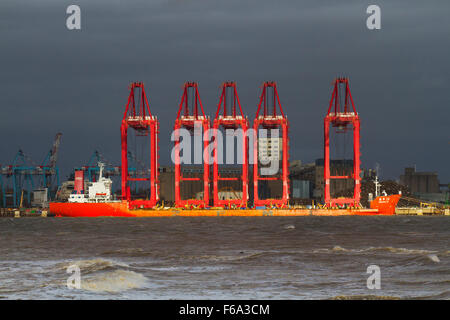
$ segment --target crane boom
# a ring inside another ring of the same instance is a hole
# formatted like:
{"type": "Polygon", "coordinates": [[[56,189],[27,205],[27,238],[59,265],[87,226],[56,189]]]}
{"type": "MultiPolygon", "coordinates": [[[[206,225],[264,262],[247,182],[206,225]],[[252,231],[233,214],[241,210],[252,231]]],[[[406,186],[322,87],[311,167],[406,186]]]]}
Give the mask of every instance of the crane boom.
{"type": "Polygon", "coordinates": [[[52,148],[50,152],[49,166],[50,168],[54,168],[56,165],[56,164],[58,153],[59,148],[61,140],[62,133],[57,133],[55,137],[54,143],[52,148]]]}

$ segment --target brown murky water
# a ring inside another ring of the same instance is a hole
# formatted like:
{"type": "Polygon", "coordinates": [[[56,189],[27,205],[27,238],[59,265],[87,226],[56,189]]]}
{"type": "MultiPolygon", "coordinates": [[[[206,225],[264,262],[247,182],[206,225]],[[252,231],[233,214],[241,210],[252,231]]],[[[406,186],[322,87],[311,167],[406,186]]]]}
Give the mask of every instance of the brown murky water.
{"type": "Polygon", "coordinates": [[[304,217],[282,218],[271,217],[257,218],[187,218],[176,217],[172,218],[19,218],[0,218],[0,297],[4,299],[235,299],[328,299],[337,297],[350,298],[356,296],[443,299],[450,299],[450,219],[446,217],[304,217]],[[367,267],[374,264],[381,269],[381,289],[368,290],[367,285],[367,267]],[[67,267],[74,264],[81,269],[81,289],[69,289],[66,284],[68,276],[67,267]]]}

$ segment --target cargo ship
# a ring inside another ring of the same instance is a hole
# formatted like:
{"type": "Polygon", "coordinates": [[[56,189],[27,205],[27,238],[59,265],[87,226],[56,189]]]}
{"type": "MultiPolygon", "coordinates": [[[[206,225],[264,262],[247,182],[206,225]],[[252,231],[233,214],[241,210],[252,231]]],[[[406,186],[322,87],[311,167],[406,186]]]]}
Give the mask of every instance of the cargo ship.
{"type": "Polygon", "coordinates": [[[281,105],[276,82],[272,81],[264,81],[253,126],[249,123],[242,110],[234,81],[222,83],[222,93],[213,123],[213,136],[218,135],[220,130],[239,129],[248,136],[250,128],[256,132],[252,144],[247,143],[247,139],[242,139],[242,177],[221,177],[218,167],[218,138],[214,138],[213,180],[213,199],[209,199],[210,179],[210,164],[204,161],[201,176],[182,176],[181,163],[180,129],[184,129],[189,134],[181,139],[187,141],[194,136],[198,126],[204,133],[201,143],[205,152],[208,147],[208,139],[204,138],[211,127],[210,121],[204,111],[196,82],[186,82],[183,87],[183,93],[174,126],[174,191],[175,207],[167,207],[159,203],[158,156],[158,141],[159,123],[156,116],[152,115],[142,81],[130,83],[128,98],[121,124],[121,174],[122,196],[121,200],[115,200],[111,191],[112,180],[102,176],[103,167],[99,163],[100,173],[98,182],[90,182],[85,186],[82,171],[75,172],[75,187],[67,202],[50,202],[50,213],[56,216],[73,217],[158,217],[185,216],[303,216],[380,215],[393,215],[401,195],[380,195],[378,188],[374,198],[370,203],[370,208],[362,208],[360,204],[361,194],[360,161],[360,119],[353,102],[349,87],[348,78],[335,78],[332,96],[324,122],[324,205],[303,207],[289,205],[289,152],[288,121],[281,105]],[[330,144],[330,126],[337,133],[353,132],[353,172],[334,172],[331,167],[330,144]],[[150,151],[150,163],[145,166],[150,170],[139,174],[129,172],[128,159],[128,132],[132,128],[136,136],[142,136],[150,151]],[[332,199],[331,194],[331,179],[353,179],[353,197],[332,199]],[[282,199],[259,199],[258,182],[276,181],[282,184],[282,199]],[[219,199],[218,184],[224,181],[237,181],[241,179],[241,196],[234,199],[219,199]],[[181,183],[196,181],[204,186],[202,199],[181,199],[181,183]],[[145,182],[149,188],[149,199],[131,199],[130,183],[139,181],[145,182]],[[253,208],[248,208],[249,161],[253,159],[253,208]],[[279,173],[268,173],[267,161],[277,165],[279,173]],[[268,139],[267,133],[269,129],[282,134],[268,139]],[[266,130],[266,137],[258,137],[257,131],[266,130]],[[255,150],[251,159],[248,150],[255,150]],[[212,201],[215,207],[208,207],[212,201]],[[268,99],[271,93],[274,99],[268,99]],[[341,100],[346,102],[341,106],[341,100]],[[191,108],[188,101],[192,102],[191,108]]]}
{"type": "Polygon", "coordinates": [[[284,208],[259,207],[253,208],[228,209],[213,207],[199,209],[191,207],[187,208],[181,208],[165,207],[162,205],[158,205],[153,208],[138,208],[131,206],[129,202],[125,200],[113,200],[111,189],[112,183],[111,179],[103,177],[102,171],[103,167],[100,163],[100,168],[99,179],[95,182],[90,182],[87,186],[87,192],[81,192],[84,187],[84,181],[79,177],[75,176],[75,189],[73,194],[71,194],[67,202],[51,202],[49,212],[57,217],[172,217],[176,216],[193,217],[210,217],[233,216],[251,217],[276,216],[290,217],[291,216],[345,216],[352,215],[356,216],[381,215],[394,215],[396,206],[402,194],[392,195],[384,195],[378,196],[372,201],[369,208],[331,208],[317,207],[301,208],[288,206],[284,208]]]}

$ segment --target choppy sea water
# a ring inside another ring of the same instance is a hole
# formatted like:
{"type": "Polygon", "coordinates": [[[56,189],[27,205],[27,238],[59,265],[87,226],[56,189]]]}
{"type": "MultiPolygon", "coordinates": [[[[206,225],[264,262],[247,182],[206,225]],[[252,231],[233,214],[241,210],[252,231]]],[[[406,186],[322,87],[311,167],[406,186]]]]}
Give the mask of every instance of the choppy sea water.
{"type": "Polygon", "coordinates": [[[5,299],[307,299],[366,298],[450,299],[450,219],[446,217],[287,217],[152,218],[0,218],[0,298],[5,299]],[[367,289],[368,265],[378,265],[381,272],[381,289],[367,289]],[[81,289],[67,288],[67,267],[77,264],[81,273],[81,289]]]}

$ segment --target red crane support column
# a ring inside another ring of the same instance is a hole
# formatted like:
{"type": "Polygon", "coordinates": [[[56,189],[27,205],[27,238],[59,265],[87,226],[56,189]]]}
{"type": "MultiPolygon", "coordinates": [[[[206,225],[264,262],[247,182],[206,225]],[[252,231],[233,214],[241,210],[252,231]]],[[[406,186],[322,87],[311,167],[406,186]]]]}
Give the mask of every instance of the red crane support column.
{"type": "Polygon", "coordinates": [[[254,206],[265,206],[282,208],[288,206],[289,202],[289,141],[288,132],[289,126],[287,118],[283,111],[278,94],[276,82],[264,82],[260,99],[253,126],[256,137],[253,142],[253,163],[254,201],[254,206]],[[260,176],[259,171],[259,163],[258,146],[259,140],[258,133],[259,127],[266,129],[281,129],[282,135],[282,168],[281,177],[278,173],[272,176],[260,176]],[[258,180],[275,181],[282,181],[282,194],[281,199],[267,198],[269,199],[260,199],[258,192],[258,180]],[[273,96],[273,101],[268,101],[268,88],[272,88],[273,96]],[[273,106],[273,112],[269,115],[268,108],[271,103],[273,106]],[[263,115],[259,115],[262,104],[263,106],[263,115]],[[277,114],[277,104],[280,111],[280,115],[277,114]]]}
{"type": "Polygon", "coordinates": [[[183,93],[174,127],[175,144],[174,148],[175,172],[175,207],[196,207],[203,208],[209,206],[209,164],[203,157],[205,150],[208,150],[208,140],[203,139],[202,159],[203,161],[203,178],[197,177],[183,177],[181,169],[179,130],[182,128],[186,128],[192,132],[193,132],[197,123],[201,124],[203,133],[202,138],[209,131],[210,125],[210,120],[205,115],[199,94],[197,82],[185,82],[183,93]],[[182,181],[203,181],[203,199],[181,199],[181,185],[182,181]],[[194,90],[193,105],[193,114],[190,114],[188,105],[189,89],[194,90]],[[200,106],[201,114],[199,114],[198,109],[199,104],[200,106]],[[182,115],[182,110],[184,111],[182,115]]]}
{"type": "Polygon", "coordinates": [[[360,180],[360,120],[355,108],[352,96],[350,91],[348,78],[337,78],[334,82],[334,87],[327,114],[324,120],[324,197],[326,206],[331,207],[348,205],[354,207],[360,206],[360,195],[361,191],[360,180]],[[349,126],[353,126],[353,169],[351,175],[331,175],[330,162],[330,144],[329,140],[330,134],[330,125],[337,127],[343,132],[347,131],[349,126]],[[352,198],[331,198],[330,185],[331,179],[354,179],[354,192],[352,198]],[[344,86],[345,94],[345,100],[343,110],[341,110],[340,91],[340,86],[344,86]],[[349,109],[349,102],[351,103],[352,109],[349,109]]]}
{"type": "Polygon", "coordinates": [[[121,126],[121,171],[122,193],[122,199],[128,202],[130,208],[151,208],[155,206],[159,200],[158,163],[158,132],[159,124],[157,118],[151,114],[146,94],[144,88],[143,82],[135,82],[130,84],[130,91],[121,126]],[[130,176],[128,170],[128,131],[129,127],[135,130],[141,135],[146,136],[150,136],[150,176],[130,176]],[[146,200],[131,200],[130,181],[149,181],[150,187],[150,199],[146,200]],[[139,91],[138,95],[135,91],[139,91]]]}
{"type": "Polygon", "coordinates": [[[214,206],[219,207],[221,206],[229,208],[236,207],[247,207],[248,195],[248,147],[247,132],[249,125],[248,119],[244,116],[238,95],[235,82],[226,82],[222,84],[222,92],[213,124],[214,136],[217,137],[220,127],[227,129],[236,129],[240,127],[242,130],[242,172],[241,176],[242,186],[242,197],[234,199],[219,199],[219,181],[238,181],[239,177],[221,177],[219,173],[218,160],[218,142],[217,138],[214,139],[214,151],[213,174],[213,194],[214,206]],[[231,92],[232,100],[230,101],[232,106],[231,110],[231,114],[227,114],[227,90],[231,92]],[[239,106],[240,115],[237,115],[236,110],[236,104],[239,106]],[[223,113],[221,116],[220,112],[223,104],[223,113]]]}

